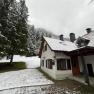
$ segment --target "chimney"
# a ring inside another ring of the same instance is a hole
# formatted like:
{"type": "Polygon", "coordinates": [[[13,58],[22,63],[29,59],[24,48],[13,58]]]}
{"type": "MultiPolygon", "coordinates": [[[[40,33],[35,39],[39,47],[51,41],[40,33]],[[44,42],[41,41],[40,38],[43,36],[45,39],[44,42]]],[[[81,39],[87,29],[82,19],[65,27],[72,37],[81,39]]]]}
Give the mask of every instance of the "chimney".
{"type": "Polygon", "coordinates": [[[91,32],[92,31],[91,28],[87,28],[86,30],[87,34],[91,32]]]}
{"type": "Polygon", "coordinates": [[[63,35],[61,35],[59,36],[60,40],[64,41],[63,35]]]}
{"type": "Polygon", "coordinates": [[[70,41],[73,42],[76,40],[75,35],[74,33],[70,33],[70,41]]]}

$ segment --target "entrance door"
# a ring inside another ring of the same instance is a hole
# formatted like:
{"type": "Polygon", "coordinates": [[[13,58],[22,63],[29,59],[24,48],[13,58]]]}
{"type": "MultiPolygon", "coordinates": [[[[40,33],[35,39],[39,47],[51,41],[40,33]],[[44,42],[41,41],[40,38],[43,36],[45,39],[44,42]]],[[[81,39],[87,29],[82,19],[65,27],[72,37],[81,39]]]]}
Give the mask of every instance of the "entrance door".
{"type": "Polygon", "coordinates": [[[88,70],[89,76],[94,76],[93,71],[92,64],[87,64],[87,68],[88,70]]]}
{"type": "Polygon", "coordinates": [[[74,76],[76,76],[80,74],[80,70],[78,60],[78,56],[72,56],[71,58],[72,68],[72,72],[74,76]]]}

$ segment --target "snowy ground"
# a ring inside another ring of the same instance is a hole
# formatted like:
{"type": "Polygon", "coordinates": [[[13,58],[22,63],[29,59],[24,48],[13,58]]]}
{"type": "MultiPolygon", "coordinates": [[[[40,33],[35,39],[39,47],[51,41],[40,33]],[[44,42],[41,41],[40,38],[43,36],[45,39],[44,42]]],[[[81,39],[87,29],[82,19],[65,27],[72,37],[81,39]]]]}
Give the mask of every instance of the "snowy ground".
{"type": "MultiPolygon", "coordinates": [[[[14,61],[17,62],[21,61],[26,62],[27,68],[28,69],[25,69],[17,71],[13,71],[2,73],[0,73],[0,94],[80,94],[79,92],[77,93],[74,92],[70,93],[67,89],[67,91],[62,88],[55,85],[52,81],[47,79],[43,74],[36,69],[36,68],[40,66],[40,59],[37,57],[30,57],[18,56],[14,56],[14,61]]],[[[1,60],[0,61],[1,62],[9,62],[9,60],[5,60],[7,59],[5,58],[1,60]]]]}
{"type": "MultiPolygon", "coordinates": [[[[40,66],[40,58],[39,60],[38,56],[32,57],[27,57],[23,56],[15,55],[13,59],[14,62],[20,62],[18,61],[26,62],[27,68],[36,68],[40,66]]],[[[9,62],[11,60],[7,60],[6,57],[1,60],[0,61],[1,62],[9,62]]]]}
{"type": "Polygon", "coordinates": [[[3,73],[0,74],[0,90],[8,89],[17,87],[28,86],[44,85],[49,84],[53,84],[53,82],[45,78],[42,73],[41,73],[36,69],[25,69],[23,70],[15,71],[3,73]]]}
{"type": "MultiPolygon", "coordinates": [[[[29,86],[33,86],[44,85],[53,84],[53,82],[49,80],[44,76],[43,75],[43,74],[36,69],[35,68],[40,66],[40,59],[37,57],[30,57],[18,56],[14,56],[14,60],[13,61],[17,62],[22,61],[26,62],[27,68],[27,69],[17,71],[13,71],[2,73],[0,73],[0,91],[5,90],[3,91],[8,90],[10,91],[8,92],[10,92],[12,91],[8,89],[11,89],[20,87],[29,86]]],[[[7,58],[2,58],[4,59],[0,60],[0,62],[8,62],[10,61],[5,59],[7,58]]],[[[9,93],[9,94],[13,94],[14,93],[9,93]]],[[[1,94],[1,91],[0,93],[1,94]]]]}

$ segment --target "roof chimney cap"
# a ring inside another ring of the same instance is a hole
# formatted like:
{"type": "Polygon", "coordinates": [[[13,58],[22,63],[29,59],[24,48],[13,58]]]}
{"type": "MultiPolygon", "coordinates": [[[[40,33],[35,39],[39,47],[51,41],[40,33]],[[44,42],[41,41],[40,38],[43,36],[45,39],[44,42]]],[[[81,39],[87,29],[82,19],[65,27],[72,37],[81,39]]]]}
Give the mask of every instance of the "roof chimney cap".
{"type": "Polygon", "coordinates": [[[75,33],[70,33],[69,37],[70,35],[70,41],[73,42],[76,40],[75,35],[75,33]]]}
{"type": "Polygon", "coordinates": [[[88,28],[86,29],[87,33],[89,33],[93,30],[90,28],[88,28]]]}
{"type": "Polygon", "coordinates": [[[64,38],[62,33],[59,37],[60,40],[64,41],[64,38]]]}

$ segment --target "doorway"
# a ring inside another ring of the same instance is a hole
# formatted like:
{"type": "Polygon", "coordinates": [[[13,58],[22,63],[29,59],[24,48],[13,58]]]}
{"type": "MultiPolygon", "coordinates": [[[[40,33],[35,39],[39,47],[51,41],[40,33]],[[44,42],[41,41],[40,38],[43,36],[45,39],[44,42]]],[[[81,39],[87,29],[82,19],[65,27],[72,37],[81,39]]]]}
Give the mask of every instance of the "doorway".
{"type": "Polygon", "coordinates": [[[78,60],[78,56],[71,56],[72,69],[72,72],[74,76],[78,76],[80,73],[79,63],[78,60]]]}
{"type": "Polygon", "coordinates": [[[94,76],[93,71],[93,69],[92,64],[87,64],[87,67],[89,76],[94,76]]]}

